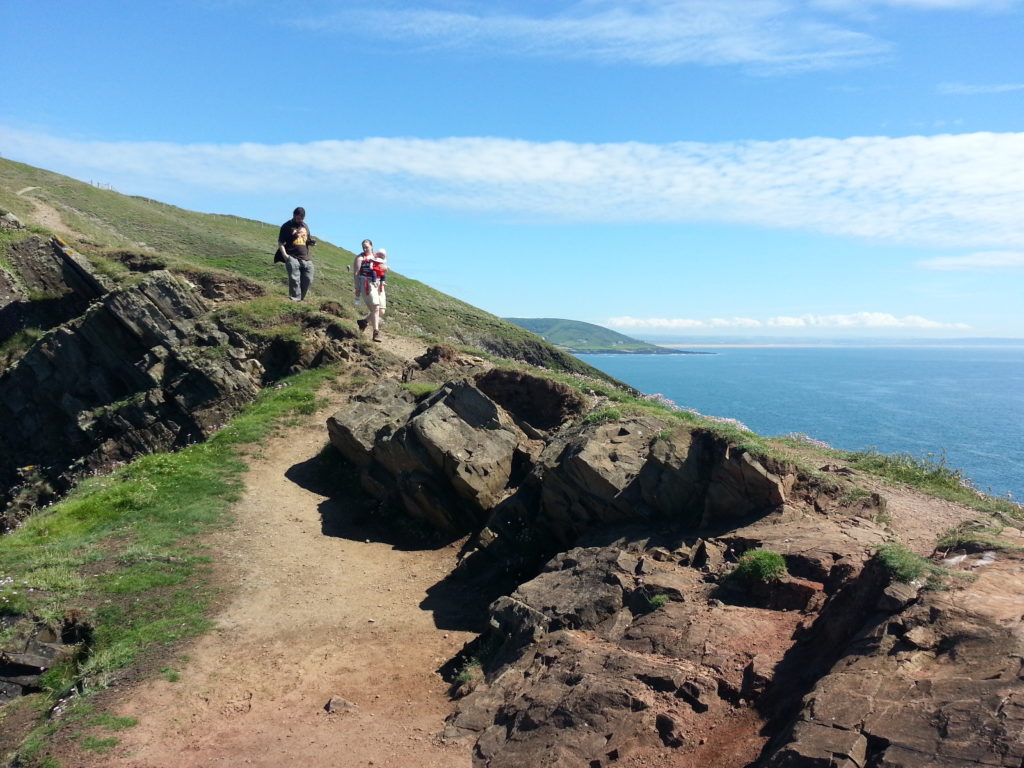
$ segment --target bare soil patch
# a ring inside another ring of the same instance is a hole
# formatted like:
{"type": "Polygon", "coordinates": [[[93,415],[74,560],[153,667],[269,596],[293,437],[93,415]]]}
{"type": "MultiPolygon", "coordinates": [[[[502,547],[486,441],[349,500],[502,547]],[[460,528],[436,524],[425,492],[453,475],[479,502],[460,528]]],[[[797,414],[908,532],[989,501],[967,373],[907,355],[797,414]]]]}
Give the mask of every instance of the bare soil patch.
{"type": "Polygon", "coordinates": [[[890,519],[887,526],[902,543],[917,554],[927,557],[934,552],[938,539],[947,531],[968,520],[986,518],[985,514],[967,506],[928,495],[911,488],[897,486],[861,475],[857,481],[865,487],[869,487],[883,496],[887,502],[886,513],[890,519]]]}

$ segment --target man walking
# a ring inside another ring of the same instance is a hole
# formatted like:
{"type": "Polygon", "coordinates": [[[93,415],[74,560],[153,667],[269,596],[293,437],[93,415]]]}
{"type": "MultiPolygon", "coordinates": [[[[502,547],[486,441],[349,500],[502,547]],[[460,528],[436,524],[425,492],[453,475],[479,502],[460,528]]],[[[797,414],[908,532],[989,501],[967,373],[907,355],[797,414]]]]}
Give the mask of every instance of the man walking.
{"type": "Polygon", "coordinates": [[[310,234],[309,228],[305,223],[305,209],[297,206],[293,213],[293,217],[282,225],[279,232],[279,249],[283,249],[285,264],[288,276],[289,298],[293,301],[300,301],[304,299],[312,282],[315,268],[308,249],[316,244],[310,234]]]}

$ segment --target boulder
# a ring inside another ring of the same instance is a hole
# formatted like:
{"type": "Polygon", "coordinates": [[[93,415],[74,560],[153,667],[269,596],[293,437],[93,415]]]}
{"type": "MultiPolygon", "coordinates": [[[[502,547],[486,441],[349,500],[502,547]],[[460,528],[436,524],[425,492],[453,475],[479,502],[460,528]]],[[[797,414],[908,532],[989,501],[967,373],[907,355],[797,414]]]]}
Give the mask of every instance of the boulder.
{"type": "MultiPolygon", "coordinates": [[[[712,759],[718,747],[705,737],[730,718],[745,696],[756,700],[769,684],[800,620],[799,614],[712,604],[713,587],[700,570],[653,556],[680,548],[670,543],[595,533],[587,539],[614,539],[608,543],[573,548],[549,561],[537,576],[491,606],[491,643],[501,646],[482,681],[461,700],[449,724],[450,735],[472,735],[477,741],[477,765],[603,765],[627,758],[637,761],[681,749],[693,759],[712,759]],[[754,647],[762,649],[753,665],[754,647]],[[654,602],[656,594],[668,599],[654,602]]],[[[736,748],[751,762],[764,740],[757,737],[736,748]]]]}
{"type": "Polygon", "coordinates": [[[347,460],[360,467],[368,467],[372,460],[371,456],[377,442],[387,440],[404,424],[415,407],[416,399],[412,394],[393,379],[387,379],[370,386],[353,396],[349,404],[328,418],[327,425],[330,442],[347,460]]]}
{"type": "Polygon", "coordinates": [[[446,384],[419,402],[400,384],[389,380],[373,386],[353,398],[353,403],[333,415],[327,423],[332,442],[349,461],[362,468],[363,487],[372,495],[447,534],[458,535],[481,529],[488,512],[510,492],[521,478],[520,468],[531,451],[530,441],[506,413],[469,381],[457,380],[446,384]]]}
{"type": "Polygon", "coordinates": [[[5,211],[0,214],[0,228],[12,230],[23,229],[24,225],[17,216],[10,212],[5,211]]]}
{"type": "Polygon", "coordinates": [[[642,657],[600,642],[585,633],[562,630],[551,633],[529,647],[515,665],[461,701],[467,702],[451,720],[448,735],[476,734],[474,765],[496,768],[530,766],[555,766],[608,765],[645,751],[660,751],[685,741],[686,723],[696,714],[721,705],[715,693],[715,681],[698,669],[650,657],[642,657]]]}
{"type": "Polygon", "coordinates": [[[755,513],[761,513],[781,508],[786,500],[786,485],[781,477],[768,471],[759,461],[746,452],[738,450],[731,446],[726,446],[724,452],[712,468],[704,502],[704,514],[701,522],[704,527],[720,524],[724,520],[742,518],[755,513]]]}
{"type": "Polygon", "coordinates": [[[581,534],[597,527],[653,518],[655,510],[647,506],[637,492],[630,492],[646,462],[652,440],[665,425],[662,420],[641,418],[601,424],[585,424],[553,440],[540,455],[535,473],[540,490],[538,523],[552,534],[556,543],[569,544],[581,534]]]}

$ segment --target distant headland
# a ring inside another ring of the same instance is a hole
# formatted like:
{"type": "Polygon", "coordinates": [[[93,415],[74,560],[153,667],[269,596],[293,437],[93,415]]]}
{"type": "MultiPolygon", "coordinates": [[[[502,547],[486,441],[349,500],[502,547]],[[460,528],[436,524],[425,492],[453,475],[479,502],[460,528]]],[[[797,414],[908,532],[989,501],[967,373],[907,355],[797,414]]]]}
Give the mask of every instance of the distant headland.
{"type": "Polygon", "coordinates": [[[571,353],[592,354],[655,354],[678,355],[716,354],[708,351],[693,351],[656,345],[633,338],[594,324],[574,320],[550,318],[524,318],[508,317],[503,319],[536,334],[552,344],[571,353]]]}

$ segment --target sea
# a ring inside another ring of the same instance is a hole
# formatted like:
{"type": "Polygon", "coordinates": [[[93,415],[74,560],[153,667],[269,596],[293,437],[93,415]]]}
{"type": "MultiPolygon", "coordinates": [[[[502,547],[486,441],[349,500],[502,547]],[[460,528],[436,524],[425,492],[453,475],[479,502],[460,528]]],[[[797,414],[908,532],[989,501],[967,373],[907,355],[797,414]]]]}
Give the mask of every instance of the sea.
{"type": "Polygon", "coordinates": [[[705,414],[736,419],[760,435],[773,436],[800,432],[839,449],[906,453],[944,463],[962,472],[980,491],[1024,501],[1024,343],[1016,344],[953,346],[739,346],[697,350],[711,354],[661,355],[623,354],[578,354],[582,360],[647,394],[659,393],[679,405],[705,414]]]}

